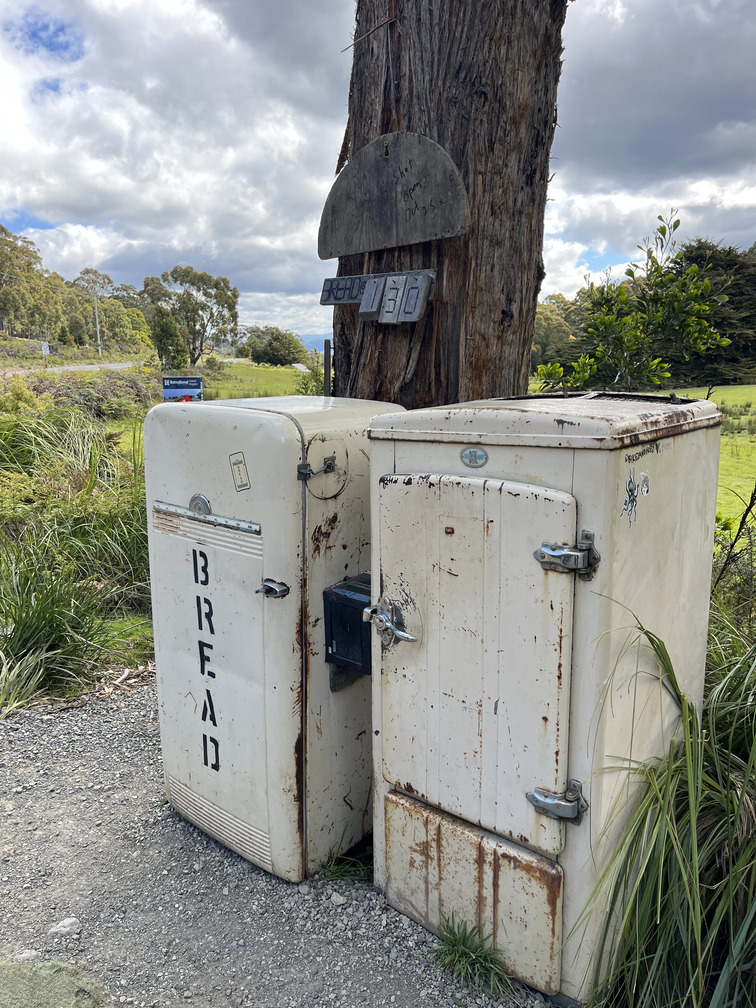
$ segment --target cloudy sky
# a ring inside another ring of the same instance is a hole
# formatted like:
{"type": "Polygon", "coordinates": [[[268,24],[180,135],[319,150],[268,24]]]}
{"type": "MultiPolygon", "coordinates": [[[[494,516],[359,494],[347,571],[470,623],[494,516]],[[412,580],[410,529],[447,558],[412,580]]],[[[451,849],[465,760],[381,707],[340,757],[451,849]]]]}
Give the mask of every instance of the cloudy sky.
{"type": "MultiPolygon", "coordinates": [[[[86,265],[108,272],[116,283],[135,284],[180,263],[228,277],[241,292],[241,321],[282,326],[304,335],[330,332],[331,310],[317,304],[323,279],[335,273],[335,263],[319,261],[315,245],[320,214],[332,181],[345,124],[354,0],[34,0],[0,0],[0,223],[34,240],[46,266],[71,280],[86,265]]],[[[541,293],[574,294],[586,275],[631,260],[639,240],[653,230],[657,215],[679,207],[682,239],[701,235],[746,249],[756,242],[756,5],[755,0],[574,0],[568,12],[545,249],[547,276],[541,293]]]]}

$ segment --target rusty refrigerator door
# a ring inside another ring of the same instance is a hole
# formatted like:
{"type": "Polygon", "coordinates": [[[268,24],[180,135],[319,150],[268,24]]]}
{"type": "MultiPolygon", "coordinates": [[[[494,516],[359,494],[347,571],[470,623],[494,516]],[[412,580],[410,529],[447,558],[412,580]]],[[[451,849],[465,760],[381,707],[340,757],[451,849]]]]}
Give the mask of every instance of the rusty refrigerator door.
{"type": "Polygon", "coordinates": [[[664,688],[656,657],[637,630],[636,619],[665,641],[683,691],[697,705],[702,697],[715,508],[719,410],[711,403],[643,394],[599,393],[495,399],[376,416],[370,426],[373,547],[373,585],[368,613],[373,631],[374,877],[390,903],[436,932],[450,914],[492,936],[513,974],[550,995],[582,1004],[591,996],[601,913],[585,909],[613,852],[638,763],[665,754],[679,725],[679,708],[664,688]]]}
{"type": "Polygon", "coordinates": [[[567,737],[570,690],[570,657],[574,580],[543,568],[533,556],[545,537],[557,545],[575,541],[576,501],[569,493],[500,479],[419,474],[385,475],[380,479],[379,516],[381,597],[373,617],[382,638],[381,717],[382,778],[394,788],[386,800],[386,885],[391,903],[436,930],[445,914],[475,922],[504,949],[507,960],[526,964],[526,980],[545,991],[558,991],[560,971],[562,871],[554,859],[564,846],[565,821],[540,815],[526,796],[536,787],[553,794],[567,791],[567,737]]]}

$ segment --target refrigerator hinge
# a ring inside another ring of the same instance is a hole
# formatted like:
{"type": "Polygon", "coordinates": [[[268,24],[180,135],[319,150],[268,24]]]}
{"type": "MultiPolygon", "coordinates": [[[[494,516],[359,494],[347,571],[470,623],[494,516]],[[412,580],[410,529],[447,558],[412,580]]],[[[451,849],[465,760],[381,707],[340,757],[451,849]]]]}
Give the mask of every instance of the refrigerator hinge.
{"type": "Polygon", "coordinates": [[[600,555],[594,545],[594,533],[583,529],[577,544],[572,547],[544,542],[533,554],[544,569],[567,573],[576,572],[578,577],[584,580],[591,580],[600,560],[600,555]]]}
{"type": "Polygon", "coordinates": [[[588,809],[588,804],[582,793],[582,782],[572,779],[568,783],[567,791],[562,794],[556,794],[537,787],[526,795],[529,802],[540,812],[552,818],[564,819],[576,825],[580,823],[583,813],[588,809]]]}

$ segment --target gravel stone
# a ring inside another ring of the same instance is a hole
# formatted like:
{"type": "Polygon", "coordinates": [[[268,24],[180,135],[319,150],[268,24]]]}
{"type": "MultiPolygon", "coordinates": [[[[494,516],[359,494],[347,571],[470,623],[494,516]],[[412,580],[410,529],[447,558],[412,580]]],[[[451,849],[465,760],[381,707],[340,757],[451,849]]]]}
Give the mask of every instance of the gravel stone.
{"type": "Polygon", "coordinates": [[[535,1008],[549,1002],[523,987],[516,998],[501,1000],[466,990],[430,959],[437,938],[387,905],[383,895],[369,884],[335,881],[292,885],[266,873],[196,829],[165,804],[155,688],[153,683],[102,700],[91,696],[84,706],[52,713],[29,710],[0,722],[0,958],[21,961],[37,956],[73,963],[100,981],[114,1004],[161,1008],[190,1003],[195,1008],[379,1008],[391,1005],[401,1008],[535,1008]]]}

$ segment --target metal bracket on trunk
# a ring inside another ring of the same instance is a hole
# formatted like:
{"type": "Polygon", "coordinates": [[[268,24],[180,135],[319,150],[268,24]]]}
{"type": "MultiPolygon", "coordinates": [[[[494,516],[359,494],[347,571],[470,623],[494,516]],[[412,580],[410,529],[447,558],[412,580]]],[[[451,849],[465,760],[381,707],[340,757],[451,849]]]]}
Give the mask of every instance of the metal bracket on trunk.
{"type": "Polygon", "coordinates": [[[297,476],[298,480],[303,481],[309,480],[313,476],[319,475],[323,473],[329,474],[334,472],[336,468],[336,458],[335,455],[323,458],[323,467],[317,470],[313,470],[308,462],[297,465],[297,476]]]}

